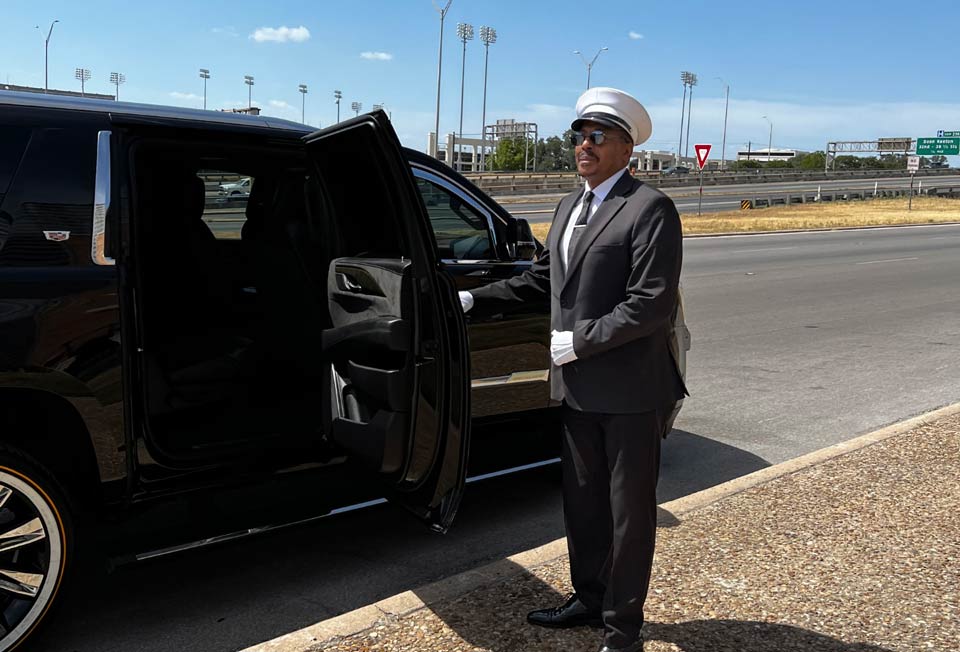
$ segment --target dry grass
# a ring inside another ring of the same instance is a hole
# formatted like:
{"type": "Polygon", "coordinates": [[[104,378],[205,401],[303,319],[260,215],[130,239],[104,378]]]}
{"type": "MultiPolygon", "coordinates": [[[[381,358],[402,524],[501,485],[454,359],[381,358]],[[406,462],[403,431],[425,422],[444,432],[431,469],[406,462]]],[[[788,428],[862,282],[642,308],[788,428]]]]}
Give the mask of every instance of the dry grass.
{"type": "MultiPolygon", "coordinates": [[[[906,198],[882,199],[866,201],[807,204],[706,214],[698,217],[694,214],[682,214],[683,230],[686,235],[699,234],[841,228],[849,227],[939,223],[960,221],[960,201],[940,198],[914,197],[912,210],[908,212],[906,198]]],[[[531,226],[537,238],[544,242],[550,224],[536,224],[531,226]]]]}

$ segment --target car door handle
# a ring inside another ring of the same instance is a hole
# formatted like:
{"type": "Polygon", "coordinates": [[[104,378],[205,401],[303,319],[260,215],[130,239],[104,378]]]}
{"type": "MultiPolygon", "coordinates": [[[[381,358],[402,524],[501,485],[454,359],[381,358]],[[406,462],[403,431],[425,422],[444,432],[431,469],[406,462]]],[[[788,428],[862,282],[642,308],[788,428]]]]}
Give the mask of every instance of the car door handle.
{"type": "Polygon", "coordinates": [[[346,292],[357,293],[365,292],[363,286],[357,283],[346,274],[342,272],[336,272],[336,281],[338,289],[346,292]]]}

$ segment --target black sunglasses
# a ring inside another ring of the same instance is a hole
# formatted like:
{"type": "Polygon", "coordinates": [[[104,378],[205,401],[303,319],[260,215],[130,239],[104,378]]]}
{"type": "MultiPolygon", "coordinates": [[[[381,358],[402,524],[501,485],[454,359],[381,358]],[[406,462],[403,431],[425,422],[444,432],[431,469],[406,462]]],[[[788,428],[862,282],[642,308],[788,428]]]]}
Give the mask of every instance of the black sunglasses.
{"type": "Polygon", "coordinates": [[[579,133],[575,133],[571,135],[570,140],[571,145],[576,146],[582,145],[585,140],[588,139],[595,145],[600,145],[610,138],[615,136],[600,130],[595,130],[586,135],[579,133]]]}

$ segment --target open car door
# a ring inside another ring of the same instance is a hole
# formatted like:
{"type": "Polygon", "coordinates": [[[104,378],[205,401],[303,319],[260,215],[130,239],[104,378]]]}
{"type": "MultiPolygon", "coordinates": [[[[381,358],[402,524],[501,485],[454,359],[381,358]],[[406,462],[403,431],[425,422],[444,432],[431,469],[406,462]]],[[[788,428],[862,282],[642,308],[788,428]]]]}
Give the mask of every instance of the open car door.
{"type": "Polygon", "coordinates": [[[310,221],[322,220],[327,255],[323,265],[326,287],[318,289],[325,297],[331,327],[322,333],[323,361],[329,368],[329,404],[324,406],[325,437],[347,454],[361,471],[377,477],[386,487],[387,498],[408,508],[436,530],[446,531],[455,515],[464,486],[469,446],[470,418],[469,351],[463,314],[458,302],[454,281],[438,260],[429,221],[398,140],[384,112],[378,110],[303,137],[310,165],[306,191],[310,221]]]}

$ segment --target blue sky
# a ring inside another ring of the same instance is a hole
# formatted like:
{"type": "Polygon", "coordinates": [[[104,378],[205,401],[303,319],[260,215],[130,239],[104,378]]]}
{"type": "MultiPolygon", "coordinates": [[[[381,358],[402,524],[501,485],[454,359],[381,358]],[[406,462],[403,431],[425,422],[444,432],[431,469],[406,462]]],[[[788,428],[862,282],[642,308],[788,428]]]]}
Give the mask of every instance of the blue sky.
{"type": "MultiPolygon", "coordinates": [[[[605,46],[593,69],[591,84],[616,86],[635,94],[648,108],[655,124],[648,149],[673,150],[679,135],[682,69],[696,72],[700,81],[694,92],[691,142],[711,142],[718,158],[722,131],[724,79],[731,85],[727,156],[750,141],[765,148],[769,132],[765,114],[773,123],[773,146],[821,150],[827,140],[936,136],[937,129],[960,130],[960,38],[960,4],[953,0],[927,0],[921,4],[885,0],[770,2],[711,1],[659,2],[639,0],[587,4],[569,1],[453,0],[445,28],[441,133],[458,129],[462,47],[455,34],[457,21],[474,24],[478,38],[467,44],[464,134],[480,134],[484,47],[479,41],[480,25],[496,27],[499,41],[490,47],[487,117],[537,121],[542,136],[560,132],[569,124],[576,99],[586,85],[586,67],[572,51],[578,49],[589,57],[605,46]]],[[[171,0],[143,3],[96,0],[8,2],[4,5],[4,37],[0,42],[0,80],[27,85],[43,85],[44,39],[52,19],[59,19],[50,42],[50,86],[79,89],[72,73],[77,66],[93,70],[87,90],[110,93],[109,72],[125,73],[122,100],[200,107],[202,88],[197,69],[209,68],[208,107],[246,106],[245,74],[254,75],[253,99],[265,113],[300,120],[299,83],[307,84],[306,122],[326,126],[336,119],[333,89],[342,89],[341,116],[351,115],[350,102],[385,105],[404,144],[423,150],[434,122],[439,16],[430,0],[392,0],[235,2],[171,0]]]]}

